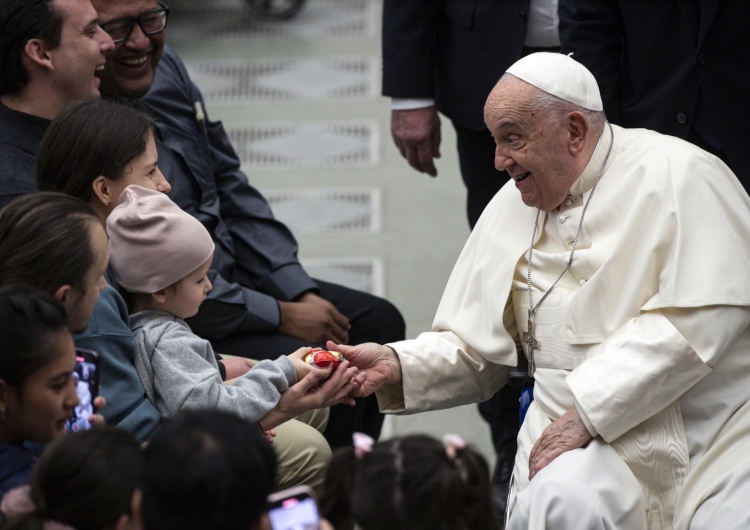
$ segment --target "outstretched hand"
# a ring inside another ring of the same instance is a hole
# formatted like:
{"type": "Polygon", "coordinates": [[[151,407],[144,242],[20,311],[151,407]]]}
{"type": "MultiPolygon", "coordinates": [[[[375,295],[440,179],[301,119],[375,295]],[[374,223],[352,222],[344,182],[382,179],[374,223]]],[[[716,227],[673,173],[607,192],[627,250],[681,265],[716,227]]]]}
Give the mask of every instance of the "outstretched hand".
{"type": "Polygon", "coordinates": [[[313,350],[309,347],[302,347],[287,356],[294,366],[298,381],[300,381],[308,374],[317,368],[304,361],[305,356],[313,350]]]}
{"type": "Polygon", "coordinates": [[[349,366],[348,362],[344,361],[336,368],[318,368],[313,370],[295,384],[291,386],[281,395],[276,407],[259,421],[264,429],[270,429],[303,413],[314,409],[323,408],[342,403],[352,406],[356,403],[350,395],[364,382],[366,375],[359,372],[356,367],[349,366]]]}
{"type": "Polygon", "coordinates": [[[559,418],[546,427],[532,449],[529,458],[529,481],[542,469],[548,465],[556,458],[565,452],[585,446],[592,438],[590,433],[581,419],[576,407],[572,406],[559,418]]]}
{"type": "Polygon", "coordinates": [[[352,365],[363,371],[366,375],[366,379],[353,395],[363,397],[371,394],[383,386],[388,385],[402,385],[401,365],[398,357],[394,350],[389,347],[373,343],[365,343],[354,346],[348,346],[328,341],[326,346],[330,350],[339,351],[352,365]]]}

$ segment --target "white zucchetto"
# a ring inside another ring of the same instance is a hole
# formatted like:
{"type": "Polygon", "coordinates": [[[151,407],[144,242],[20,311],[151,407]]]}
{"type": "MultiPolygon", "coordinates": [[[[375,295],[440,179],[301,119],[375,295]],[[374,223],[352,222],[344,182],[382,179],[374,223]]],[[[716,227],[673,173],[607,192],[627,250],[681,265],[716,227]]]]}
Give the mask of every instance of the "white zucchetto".
{"type": "Polygon", "coordinates": [[[506,72],[530,84],[543,91],[584,108],[595,111],[603,111],[603,106],[597,82],[589,70],[569,56],[557,53],[543,52],[537,52],[522,58],[508,68],[506,72]]]}

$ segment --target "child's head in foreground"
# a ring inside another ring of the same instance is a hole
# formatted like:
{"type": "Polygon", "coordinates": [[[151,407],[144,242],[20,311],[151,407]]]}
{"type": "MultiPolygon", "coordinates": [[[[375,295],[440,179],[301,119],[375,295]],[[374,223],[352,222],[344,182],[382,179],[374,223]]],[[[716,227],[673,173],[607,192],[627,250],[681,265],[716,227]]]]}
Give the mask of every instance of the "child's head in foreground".
{"type": "Polygon", "coordinates": [[[352,530],[355,524],[362,530],[455,530],[500,529],[492,504],[489,469],[484,458],[455,435],[446,435],[444,443],[426,435],[412,435],[387,440],[376,444],[356,432],[354,447],[337,449],[334,454],[326,476],[325,491],[321,499],[321,511],[337,530],[352,530]]]}
{"type": "Polygon", "coordinates": [[[273,488],[276,472],[276,457],[273,449],[252,423],[229,412],[218,410],[190,410],[181,412],[175,419],[162,427],[145,449],[145,470],[143,478],[142,516],[145,530],[251,530],[263,528],[266,524],[266,500],[273,488]]]}
{"type": "Polygon", "coordinates": [[[198,220],[182,210],[164,194],[138,186],[128,186],[121,195],[117,206],[107,218],[107,231],[109,236],[110,264],[117,284],[124,293],[131,313],[147,310],[159,310],[168,312],[184,319],[195,315],[212,286],[207,274],[213,257],[214,244],[207,230],[198,220]]]}

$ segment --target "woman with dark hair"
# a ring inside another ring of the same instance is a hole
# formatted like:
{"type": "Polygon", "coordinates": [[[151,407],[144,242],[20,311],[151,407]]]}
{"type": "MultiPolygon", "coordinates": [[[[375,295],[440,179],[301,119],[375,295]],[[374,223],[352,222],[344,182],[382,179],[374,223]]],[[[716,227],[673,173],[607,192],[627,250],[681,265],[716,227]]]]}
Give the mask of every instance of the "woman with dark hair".
{"type": "Polygon", "coordinates": [[[154,140],[154,125],[146,111],[132,102],[102,98],[85,100],[69,106],[52,121],[40,145],[37,164],[37,175],[40,191],[58,191],[79,198],[92,206],[103,222],[115,206],[122,190],[133,184],[166,193],[172,188],[158,169],[158,157],[154,140]]]}
{"type": "Polygon", "coordinates": [[[33,286],[51,295],[62,303],[67,312],[69,328],[75,333],[84,329],[105,284],[103,275],[108,263],[107,236],[94,211],[84,202],[60,193],[32,193],[17,198],[0,210],[0,286],[21,283],[33,286]]]}
{"type": "MultiPolygon", "coordinates": [[[[135,104],[105,99],[89,99],[70,105],[52,121],[40,145],[37,167],[37,174],[40,190],[59,191],[84,201],[94,210],[103,229],[107,217],[116,204],[121,191],[131,183],[166,193],[171,188],[158,169],[158,158],[153,138],[154,128],[150,117],[135,104]]],[[[147,398],[134,367],[134,340],[129,328],[127,309],[125,303],[114,287],[107,285],[84,332],[75,336],[77,346],[101,352],[100,394],[107,399],[108,405],[104,413],[109,423],[118,425],[143,442],[156,432],[161,420],[161,414],[147,398]]]]}
{"type": "Polygon", "coordinates": [[[67,315],[62,305],[49,295],[28,286],[15,285],[0,289],[0,401],[0,498],[9,489],[26,483],[43,445],[66,434],[65,425],[78,400],[71,376],[77,361],[72,337],[67,325],[67,315]]]}
{"type": "Polygon", "coordinates": [[[140,483],[143,466],[143,455],[138,444],[130,434],[118,428],[106,427],[73,434],[56,441],[47,447],[40,458],[32,475],[29,485],[12,490],[3,499],[0,508],[7,520],[4,530],[40,530],[68,528],[72,530],[115,530],[140,527],[133,521],[132,512],[133,496],[140,483]]]}

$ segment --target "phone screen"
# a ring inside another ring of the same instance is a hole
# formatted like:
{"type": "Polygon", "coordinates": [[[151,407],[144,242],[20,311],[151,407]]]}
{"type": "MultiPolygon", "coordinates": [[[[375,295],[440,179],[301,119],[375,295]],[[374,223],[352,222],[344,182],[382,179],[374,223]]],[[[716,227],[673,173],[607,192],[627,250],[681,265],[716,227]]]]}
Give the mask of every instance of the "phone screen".
{"type": "Polygon", "coordinates": [[[271,508],[268,513],[271,524],[273,530],[317,530],[319,527],[319,517],[316,502],[313,497],[306,496],[301,497],[290,497],[279,501],[278,505],[271,508]]]}
{"type": "Polygon", "coordinates": [[[76,350],[76,366],[73,374],[73,378],[79,400],[79,404],[74,408],[66,426],[69,431],[74,432],[88,429],[92,426],[87,419],[96,411],[93,403],[94,399],[98,394],[98,357],[96,353],[88,350],[76,350]]]}

